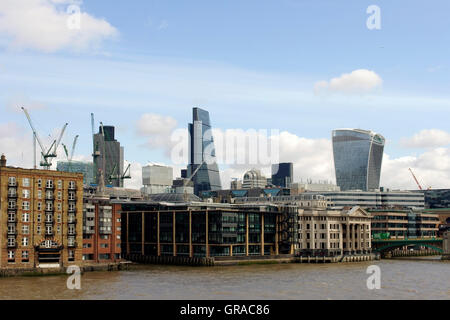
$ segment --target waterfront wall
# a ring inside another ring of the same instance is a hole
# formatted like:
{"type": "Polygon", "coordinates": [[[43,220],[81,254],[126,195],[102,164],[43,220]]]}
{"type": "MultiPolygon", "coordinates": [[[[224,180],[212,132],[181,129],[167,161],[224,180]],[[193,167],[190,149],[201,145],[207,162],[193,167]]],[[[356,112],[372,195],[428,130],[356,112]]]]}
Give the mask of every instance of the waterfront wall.
{"type": "MultiPolygon", "coordinates": [[[[18,269],[8,268],[0,269],[0,277],[29,276],[34,276],[57,275],[67,275],[67,267],[62,267],[60,268],[16,268],[18,269]]],[[[79,266],[81,273],[87,272],[98,271],[114,271],[127,270],[129,263],[127,262],[118,262],[120,263],[88,264],[79,266]]]]}

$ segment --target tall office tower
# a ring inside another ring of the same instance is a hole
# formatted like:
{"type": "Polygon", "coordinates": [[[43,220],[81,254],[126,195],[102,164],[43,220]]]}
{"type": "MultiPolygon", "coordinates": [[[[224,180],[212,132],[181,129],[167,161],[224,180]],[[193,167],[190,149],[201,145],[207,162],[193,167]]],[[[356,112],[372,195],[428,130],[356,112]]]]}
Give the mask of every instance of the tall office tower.
{"type": "Polygon", "coordinates": [[[335,169],[337,185],[344,191],[349,190],[361,190],[366,191],[379,189],[385,138],[379,134],[369,131],[357,129],[339,129],[333,131],[332,136],[335,169]]]}
{"type": "Polygon", "coordinates": [[[93,176],[93,163],[91,162],[73,161],[58,161],[57,164],[57,171],[77,173],[82,173],[83,175],[83,184],[86,185],[90,185],[94,183],[95,183],[93,176]]]}
{"type": "Polygon", "coordinates": [[[102,170],[104,178],[105,185],[111,185],[114,187],[123,187],[123,179],[121,179],[124,169],[124,150],[119,141],[115,140],[114,126],[103,126],[103,133],[101,126],[98,133],[94,135],[94,140],[95,150],[94,155],[97,154],[94,158],[94,166],[97,172],[95,174],[96,183],[99,184],[98,180],[100,177],[99,170],[102,170]]]}
{"type": "Polygon", "coordinates": [[[290,186],[288,185],[293,182],[293,163],[278,163],[280,164],[276,164],[272,165],[272,184],[276,186],[285,187],[285,188],[290,186]]]}
{"type": "Polygon", "coordinates": [[[189,131],[189,162],[187,174],[189,178],[198,168],[198,170],[192,178],[194,185],[194,192],[197,196],[203,191],[213,191],[222,189],[221,184],[219,170],[216,160],[214,141],[211,130],[212,130],[208,111],[198,108],[193,108],[193,123],[190,123],[188,127],[189,131]]]}

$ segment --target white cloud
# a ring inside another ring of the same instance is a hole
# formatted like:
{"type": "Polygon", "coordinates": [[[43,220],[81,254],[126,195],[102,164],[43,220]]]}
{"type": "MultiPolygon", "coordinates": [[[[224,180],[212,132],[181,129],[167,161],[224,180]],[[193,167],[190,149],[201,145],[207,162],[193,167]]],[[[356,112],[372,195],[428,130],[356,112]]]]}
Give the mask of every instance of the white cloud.
{"type": "Polygon", "coordinates": [[[39,101],[33,100],[31,100],[28,96],[21,94],[17,94],[11,97],[10,97],[6,104],[6,110],[10,111],[11,112],[21,113],[23,112],[21,108],[21,107],[25,107],[28,111],[37,110],[42,110],[47,108],[47,106],[43,103],[39,101]]]}
{"type": "Polygon", "coordinates": [[[84,50],[98,46],[104,39],[113,38],[118,35],[118,31],[105,20],[96,18],[85,12],[80,12],[80,29],[72,29],[68,27],[68,22],[73,14],[66,12],[71,4],[81,5],[82,1],[60,0],[2,0],[0,3],[0,39],[2,36],[8,40],[8,46],[12,48],[23,49],[27,48],[47,52],[52,52],[64,49],[69,49],[77,51],[84,50]]]}
{"type": "Polygon", "coordinates": [[[406,147],[411,148],[433,148],[446,146],[450,144],[450,133],[442,130],[436,129],[426,129],[428,130],[423,130],[416,134],[410,138],[405,138],[400,141],[400,144],[406,147]]]}
{"type": "Polygon", "coordinates": [[[380,76],[373,71],[365,69],[360,69],[352,71],[351,73],[342,74],[340,77],[333,78],[329,81],[320,81],[315,84],[314,88],[315,94],[328,93],[332,93],[334,92],[348,94],[361,94],[368,93],[376,89],[381,87],[383,81],[380,76]]]}

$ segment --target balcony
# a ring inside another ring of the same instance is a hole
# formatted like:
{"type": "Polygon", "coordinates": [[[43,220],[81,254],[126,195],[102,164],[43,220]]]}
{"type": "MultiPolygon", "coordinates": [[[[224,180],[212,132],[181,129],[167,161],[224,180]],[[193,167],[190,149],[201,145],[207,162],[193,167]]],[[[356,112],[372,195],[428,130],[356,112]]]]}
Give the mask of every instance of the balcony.
{"type": "Polygon", "coordinates": [[[54,190],[55,188],[55,186],[53,185],[46,185],[45,189],[46,188],[48,190],[54,190]]]}
{"type": "Polygon", "coordinates": [[[77,235],[76,231],[69,231],[68,234],[68,236],[76,236],[77,235]]]}
{"type": "Polygon", "coordinates": [[[45,234],[45,236],[53,236],[54,234],[54,232],[52,231],[46,231],[45,234]]]}
{"type": "Polygon", "coordinates": [[[68,247],[71,248],[76,248],[77,246],[77,245],[76,241],[71,241],[73,242],[68,242],[68,247]]]}
{"type": "Polygon", "coordinates": [[[8,230],[7,233],[7,235],[12,236],[16,236],[17,234],[17,230],[8,230]]]}
{"type": "Polygon", "coordinates": [[[17,223],[18,222],[16,216],[12,216],[14,217],[8,217],[8,223],[17,223]]]}
{"type": "Polygon", "coordinates": [[[45,200],[53,201],[54,200],[54,196],[52,195],[47,195],[46,193],[45,200]]]}
{"type": "Polygon", "coordinates": [[[14,192],[15,193],[8,193],[8,198],[13,199],[17,199],[18,198],[18,194],[14,192]]]}
{"type": "Polygon", "coordinates": [[[9,187],[14,187],[14,188],[18,187],[18,185],[16,181],[12,182],[13,181],[9,181],[8,184],[9,187]]]}

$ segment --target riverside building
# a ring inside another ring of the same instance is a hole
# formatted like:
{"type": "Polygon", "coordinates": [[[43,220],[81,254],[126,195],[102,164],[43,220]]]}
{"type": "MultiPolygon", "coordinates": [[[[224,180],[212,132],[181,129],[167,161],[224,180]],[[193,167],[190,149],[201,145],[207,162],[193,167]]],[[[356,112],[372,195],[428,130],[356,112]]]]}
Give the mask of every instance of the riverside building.
{"type": "Polygon", "coordinates": [[[64,267],[82,262],[82,220],[83,190],[83,175],[79,173],[72,173],[44,170],[16,168],[6,166],[6,158],[2,155],[0,162],[0,268],[13,269],[56,268],[64,267]]]}

